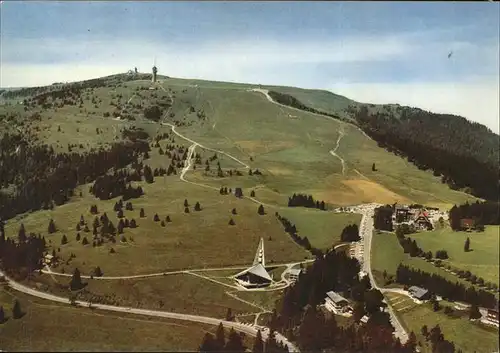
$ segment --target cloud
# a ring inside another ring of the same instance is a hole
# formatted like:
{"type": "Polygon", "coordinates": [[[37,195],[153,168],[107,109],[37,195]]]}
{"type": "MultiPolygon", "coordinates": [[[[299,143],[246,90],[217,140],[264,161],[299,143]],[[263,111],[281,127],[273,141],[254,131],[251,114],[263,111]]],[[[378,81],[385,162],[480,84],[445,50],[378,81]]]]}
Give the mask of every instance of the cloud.
{"type": "Polygon", "coordinates": [[[495,132],[499,131],[498,43],[479,39],[474,42],[456,39],[447,31],[422,31],[408,33],[371,36],[346,36],[339,38],[303,40],[279,40],[254,38],[237,40],[214,40],[199,42],[156,42],[137,38],[108,40],[73,41],[47,38],[42,41],[27,39],[3,38],[0,71],[0,87],[35,86],[93,78],[126,71],[136,66],[143,72],[150,72],[155,57],[161,74],[177,77],[296,86],[307,88],[326,88],[355,100],[377,103],[397,103],[414,106],[433,111],[458,114],[487,125],[495,132]],[[451,49],[454,53],[450,60],[446,56],[451,49]]]}
{"type": "Polygon", "coordinates": [[[463,116],[470,120],[478,122],[488,127],[498,135],[500,122],[499,117],[500,91],[499,82],[494,80],[481,81],[471,80],[467,82],[445,82],[439,83],[419,82],[397,83],[334,83],[328,88],[333,92],[346,96],[357,101],[376,104],[393,103],[416,107],[438,113],[449,113],[463,116]]]}

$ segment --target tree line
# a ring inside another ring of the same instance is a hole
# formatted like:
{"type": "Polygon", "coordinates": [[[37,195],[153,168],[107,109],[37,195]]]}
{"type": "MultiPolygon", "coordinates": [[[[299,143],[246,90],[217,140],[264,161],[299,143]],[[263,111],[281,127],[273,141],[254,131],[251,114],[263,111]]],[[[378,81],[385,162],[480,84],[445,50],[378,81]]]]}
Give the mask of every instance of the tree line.
{"type": "Polygon", "coordinates": [[[401,264],[397,267],[396,276],[396,282],[406,285],[414,285],[423,287],[427,289],[431,292],[437,294],[450,301],[462,301],[468,303],[477,305],[488,308],[493,308],[497,302],[495,295],[480,289],[476,291],[476,290],[473,286],[466,288],[464,285],[457,282],[454,283],[437,274],[432,274],[401,264]]]}
{"type": "Polygon", "coordinates": [[[450,209],[449,214],[450,227],[455,231],[464,230],[461,224],[461,219],[468,218],[475,220],[475,227],[481,229],[485,225],[500,225],[500,202],[488,201],[483,202],[475,201],[477,202],[469,204],[468,202],[459,206],[455,205],[450,209]]]}
{"type": "Polygon", "coordinates": [[[315,109],[311,107],[307,106],[301,102],[296,98],[288,94],[283,93],[270,90],[268,93],[271,98],[275,101],[281,104],[289,106],[312,113],[319,114],[331,117],[340,120],[344,120],[340,116],[326,112],[315,109]]]}
{"type": "MultiPolygon", "coordinates": [[[[211,333],[206,333],[200,346],[199,352],[220,352],[243,353],[247,351],[243,341],[244,335],[240,333],[237,333],[232,327],[226,339],[225,330],[221,322],[215,333],[215,335],[211,333]]],[[[271,353],[279,353],[288,352],[288,349],[282,343],[278,344],[274,338],[273,333],[268,336],[267,340],[263,340],[261,332],[259,330],[254,340],[253,346],[251,350],[254,353],[262,353],[266,352],[271,353]]]]}
{"type": "Polygon", "coordinates": [[[42,268],[42,261],[46,247],[45,237],[43,237],[39,234],[30,233],[26,236],[24,228],[22,226],[22,235],[18,237],[18,241],[6,236],[5,231],[4,222],[0,220],[0,262],[2,269],[6,271],[8,274],[17,275],[23,279],[35,270],[42,268]]]}
{"type": "Polygon", "coordinates": [[[300,194],[296,194],[294,193],[291,198],[290,196],[288,202],[288,207],[299,207],[314,208],[322,210],[326,210],[325,202],[316,200],[315,202],[314,198],[310,195],[300,194]]]}
{"type": "Polygon", "coordinates": [[[275,214],[276,218],[280,221],[283,226],[286,233],[288,233],[295,242],[306,250],[310,252],[314,255],[318,255],[322,254],[321,250],[315,248],[311,245],[309,240],[306,235],[304,238],[299,235],[295,225],[290,222],[286,217],[282,216],[277,212],[275,214]]]}
{"type": "Polygon", "coordinates": [[[432,170],[435,176],[440,176],[442,181],[455,190],[462,189],[476,196],[491,200],[498,199],[499,177],[499,167],[498,136],[485,127],[477,123],[472,123],[464,118],[447,114],[435,114],[414,108],[400,107],[398,112],[370,112],[367,107],[363,106],[353,113],[355,119],[364,132],[376,141],[380,146],[397,155],[405,157],[420,169],[425,170],[432,170]]]}

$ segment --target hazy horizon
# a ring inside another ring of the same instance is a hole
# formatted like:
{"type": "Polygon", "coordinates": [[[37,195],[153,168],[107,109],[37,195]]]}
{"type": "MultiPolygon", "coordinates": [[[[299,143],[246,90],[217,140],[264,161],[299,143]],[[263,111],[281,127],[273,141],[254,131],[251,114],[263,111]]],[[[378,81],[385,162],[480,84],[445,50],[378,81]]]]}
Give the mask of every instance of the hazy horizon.
{"type": "Polygon", "coordinates": [[[161,75],[181,78],[291,86],[314,89],[324,89],[360,102],[373,103],[394,103],[417,107],[434,112],[456,114],[485,125],[495,132],[499,133],[499,4],[488,2],[476,3],[294,2],[14,2],[5,1],[1,5],[1,50],[0,87],[44,86],[56,82],[77,81],[124,72],[136,66],[142,72],[150,72],[154,59],[161,75]]]}

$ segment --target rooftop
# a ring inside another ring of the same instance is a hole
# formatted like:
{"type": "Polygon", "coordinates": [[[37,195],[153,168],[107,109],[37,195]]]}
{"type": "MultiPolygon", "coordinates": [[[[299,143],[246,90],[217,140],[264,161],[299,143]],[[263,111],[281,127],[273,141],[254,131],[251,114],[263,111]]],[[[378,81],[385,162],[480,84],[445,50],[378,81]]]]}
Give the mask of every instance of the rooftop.
{"type": "Polygon", "coordinates": [[[269,281],[272,281],[272,279],[267,271],[263,265],[259,263],[235,275],[235,277],[239,277],[247,273],[250,273],[254,275],[265,279],[269,281]]]}
{"type": "Polygon", "coordinates": [[[327,297],[331,299],[335,304],[339,303],[343,301],[347,302],[347,299],[346,299],[337,293],[332,291],[330,291],[326,293],[327,297]]]}
{"type": "Polygon", "coordinates": [[[425,289],[420,287],[414,286],[413,286],[409,288],[408,291],[411,295],[417,298],[421,298],[422,297],[428,293],[428,290],[425,289]]]}

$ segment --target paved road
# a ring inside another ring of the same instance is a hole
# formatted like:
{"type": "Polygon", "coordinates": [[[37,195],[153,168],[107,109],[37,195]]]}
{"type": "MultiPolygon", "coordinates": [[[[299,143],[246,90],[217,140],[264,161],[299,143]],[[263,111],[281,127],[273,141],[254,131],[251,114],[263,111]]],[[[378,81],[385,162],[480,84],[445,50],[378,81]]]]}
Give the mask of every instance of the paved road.
{"type": "MultiPolygon", "coordinates": [[[[375,281],[371,268],[371,261],[370,257],[371,253],[371,241],[374,228],[373,221],[374,209],[381,205],[375,204],[367,204],[354,207],[354,211],[362,214],[362,219],[360,225],[359,232],[364,249],[363,253],[363,257],[360,261],[362,264],[362,270],[368,274],[372,287],[381,291],[382,292],[399,292],[399,289],[390,289],[380,288],[375,281]]],[[[389,303],[387,307],[389,311],[391,322],[395,329],[394,335],[404,344],[408,339],[408,334],[400,322],[389,303]]]]}
{"type": "MultiPolygon", "coordinates": [[[[76,301],[76,306],[87,307],[92,306],[94,309],[134,314],[139,315],[161,317],[172,319],[195,322],[217,326],[221,323],[228,328],[233,328],[238,331],[248,334],[255,337],[260,328],[263,339],[267,339],[269,333],[269,329],[265,327],[250,325],[222,320],[216,318],[194,315],[184,314],[162,311],[141,309],[129,307],[123,307],[100,304],[95,304],[83,301],[76,301]]],[[[0,271],[0,277],[3,276],[6,280],[8,284],[12,289],[37,297],[59,303],[69,304],[69,299],[36,290],[15,282],[0,271]]],[[[276,333],[275,337],[277,341],[285,344],[291,352],[299,352],[298,348],[292,343],[287,340],[283,335],[276,333]]]]}

